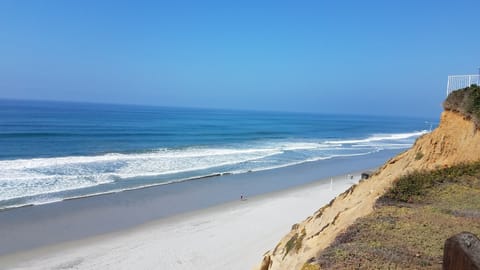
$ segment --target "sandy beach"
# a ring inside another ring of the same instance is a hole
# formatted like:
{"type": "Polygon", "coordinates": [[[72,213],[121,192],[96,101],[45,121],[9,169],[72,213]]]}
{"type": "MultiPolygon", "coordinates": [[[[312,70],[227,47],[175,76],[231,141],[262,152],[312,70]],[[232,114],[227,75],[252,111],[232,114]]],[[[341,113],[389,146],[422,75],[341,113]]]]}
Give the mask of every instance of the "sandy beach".
{"type": "MultiPolygon", "coordinates": [[[[323,250],[339,257],[367,258],[358,252],[347,253],[330,245],[339,242],[343,245],[364,230],[349,226],[375,212],[378,204],[390,205],[391,193],[402,193],[398,206],[412,202],[424,186],[430,186],[429,177],[403,185],[402,177],[417,171],[447,169],[460,163],[480,161],[480,67],[478,63],[478,13],[480,1],[459,1],[454,4],[399,1],[394,3],[314,1],[305,3],[242,1],[231,3],[213,2],[126,1],[32,1],[26,5],[20,1],[0,1],[1,40],[0,88],[0,270],[146,270],[292,270],[328,268],[331,262],[320,257],[323,250]]],[[[396,256],[398,250],[373,242],[372,256],[396,256]]],[[[457,209],[439,209],[440,214],[471,217],[468,203],[457,209]]],[[[427,257],[411,249],[398,256],[423,260],[427,257]]],[[[385,232],[396,226],[397,218],[388,213],[385,232]]],[[[458,178],[455,167],[445,178],[458,178]]]]}
{"type": "Polygon", "coordinates": [[[358,181],[360,174],[356,173],[352,180],[345,175],[334,177],[332,186],[329,178],[288,190],[270,193],[213,207],[157,220],[129,229],[73,241],[50,245],[24,252],[19,252],[0,257],[0,268],[5,269],[169,269],[250,269],[260,262],[262,254],[275,245],[282,236],[288,232],[293,224],[302,220],[326,203],[358,181]]]}

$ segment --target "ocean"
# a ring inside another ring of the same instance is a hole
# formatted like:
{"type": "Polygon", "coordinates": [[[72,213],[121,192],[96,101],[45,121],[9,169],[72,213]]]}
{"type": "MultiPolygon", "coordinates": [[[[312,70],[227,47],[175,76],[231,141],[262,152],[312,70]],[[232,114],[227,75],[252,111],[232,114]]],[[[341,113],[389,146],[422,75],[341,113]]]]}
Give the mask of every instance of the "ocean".
{"type": "Polygon", "coordinates": [[[329,160],[340,157],[349,157],[360,160],[378,152],[395,149],[400,150],[409,148],[417,137],[427,132],[432,119],[398,117],[320,114],[198,109],[144,106],[35,101],[0,100],[0,210],[22,206],[43,204],[69,199],[160,185],[172,185],[186,181],[201,181],[206,178],[230,174],[240,174],[255,171],[267,170],[314,161],[329,160]]]}

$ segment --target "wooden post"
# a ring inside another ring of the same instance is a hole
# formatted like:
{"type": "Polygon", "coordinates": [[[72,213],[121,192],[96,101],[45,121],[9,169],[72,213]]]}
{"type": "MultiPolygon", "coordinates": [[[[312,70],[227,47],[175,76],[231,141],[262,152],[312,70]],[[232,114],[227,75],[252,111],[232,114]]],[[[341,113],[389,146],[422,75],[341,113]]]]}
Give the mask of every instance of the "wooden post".
{"type": "Polygon", "coordinates": [[[444,249],[443,264],[443,270],[456,270],[460,269],[467,270],[480,270],[480,241],[474,234],[467,232],[462,232],[462,233],[455,235],[451,237],[445,241],[444,249]]]}

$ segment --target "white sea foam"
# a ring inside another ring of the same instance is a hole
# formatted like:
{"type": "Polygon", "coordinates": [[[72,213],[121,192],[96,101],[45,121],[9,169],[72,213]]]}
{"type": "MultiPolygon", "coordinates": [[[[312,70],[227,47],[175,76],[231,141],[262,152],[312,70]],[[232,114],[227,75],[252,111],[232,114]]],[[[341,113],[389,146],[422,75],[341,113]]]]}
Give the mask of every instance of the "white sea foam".
{"type": "Polygon", "coordinates": [[[396,149],[409,147],[415,138],[427,131],[393,134],[377,134],[364,139],[333,140],[327,141],[300,140],[286,141],[267,141],[248,144],[212,148],[204,147],[195,147],[179,149],[161,149],[145,153],[112,153],[94,156],[77,156],[8,160],[0,161],[0,207],[2,201],[29,197],[28,201],[22,203],[31,203],[35,204],[59,200],[58,193],[54,198],[44,197],[35,199],[35,196],[55,193],[111,184],[110,189],[102,189],[101,193],[106,192],[113,192],[119,188],[115,183],[129,181],[126,189],[138,188],[146,186],[179,182],[217,173],[235,173],[270,169],[288,166],[310,161],[329,159],[334,157],[364,155],[383,149],[396,149]],[[140,177],[164,177],[157,182],[143,182],[133,183],[140,177]]]}
{"type": "Polygon", "coordinates": [[[326,144],[358,144],[375,142],[382,141],[389,141],[402,140],[417,137],[427,133],[429,132],[425,130],[421,130],[423,131],[418,131],[410,133],[406,133],[386,134],[376,134],[370,137],[363,139],[340,140],[335,140],[325,141],[326,144]]]}
{"type": "Polygon", "coordinates": [[[155,176],[207,169],[213,167],[229,165],[263,158],[282,153],[276,149],[186,149],[182,150],[160,151],[140,154],[111,154],[96,156],[45,158],[14,160],[0,161],[0,200],[5,200],[22,197],[89,187],[112,182],[116,180],[136,177],[155,176]]]}

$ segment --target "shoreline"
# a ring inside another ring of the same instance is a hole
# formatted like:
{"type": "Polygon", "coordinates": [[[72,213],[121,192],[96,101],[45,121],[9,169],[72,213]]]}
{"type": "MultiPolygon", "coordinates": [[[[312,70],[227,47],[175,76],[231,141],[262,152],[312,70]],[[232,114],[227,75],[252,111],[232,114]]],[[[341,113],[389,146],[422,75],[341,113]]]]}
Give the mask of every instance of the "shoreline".
{"type": "MultiPolygon", "coordinates": [[[[143,185],[124,189],[117,189],[95,193],[88,193],[84,195],[75,195],[70,197],[60,198],[54,198],[44,201],[35,202],[5,206],[0,206],[0,212],[13,210],[18,208],[39,206],[53,203],[57,203],[66,201],[83,199],[91,197],[102,196],[114,194],[158,187],[166,185],[172,185],[182,183],[184,182],[199,181],[211,178],[215,178],[236,175],[243,175],[268,171],[273,171],[286,168],[321,162],[328,160],[335,159],[344,158],[348,159],[371,155],[376,153],[367,153],[369,154],[364,154],[340,156],[336,156],[325,159],[306,160],[306,161],[269,168],[264,168],[256,170],[252,170],[239,172],[227,172],[215,173],[207,175],[203,175],[180,179],[143,185]]],[[[397,151],[395,150],[382,150],[385,151],[397,151]]],[[[59,192],[65,192],[64,190],[59,192]]],[[[15,198],[10,200],[16,200],[15,198]]]]}
{"type": "Polygon", "coordinates": [[[0,237],[3,243],[0,247],[0,256],[7,254],[62,242],[76,240],[130,228],[155,220],[183,213],[194,211],[237,200],[243,195],[251,197],[282,190],[286,190],[335,175],[346,174],[379,166],[399,151],[381,151],[363,159],[353,158],[340,158],[307,163],[271,170],[209,178],[198,181],[191,181],[170,185],[164,185],[147,188],[64,201],[0,211],[0,237]]]}
{"type": "MultiPolygon", "coordinates": [[[[13,209],[0,212],[0,238],[3,242],[0,246],[0,268],[8,268],[25,261],[57,258],[52,263],[65,260],[71,255],[65,255],[64,250],[86,249],[77,256],[91,252],[94,247],[104,242],[113,243],[132,234],[142,236],[149,225],[156,224],[156,229],[148,230],[153,234],[162,234],[162,239],[173,238],[164,244],[168,246],[177,243],[173,236],[184,237],[175,234],[176,230],[171,228],[181,225],[192,227],[196,220],[208,219],[210,223],[220,220],[231,211],[254,212],[259,216],[253,217],[243,215],[216,225],[218,229],[208,232],[210,236],[227,231],[234,231],[240,238],[218,245],[211,250],[212,255],[203,254],[202,257],[214,256],[223,244],[239,250],[225,254],[227,257],[236,254],[241,257],[245,253],[251,253],[251,262],[258,263],[262,254],[275,245],[294,223],[303,220],[353,184],[345,175],[378,167],[401,150],[396,151],[382,151],[366,159],[340,158],[307,163],[271,170],[208,178],[201,181],[189,181],[174,185],[165,185],[142,189],[13,209]],[[340,188],[334,185],[334,194],[329,189],[331,175],[336,175],[337,183],[342,183],[340,188]],[[244,231],[252,226],[248,222],[260,222],[257,227],[262,228],[264,232],[244,231]],[[279,218],[278,209],[295,207],[282,215],[284,219],[276,222],[271,221],[279,218]],[[248,245],[234,244],[249,235],[255,236],[248,245]],[[238,200],[242,194],[249,198],[246,202],[238,200]],[[266,242],[253,251],[247,246],[256,246],[266,242]],[[272,202],[279,202],[280,206],[274,207],[272,202]],[[229,230],[221,226],[233,226],[229,230]],[[313,194],[315,189],[319,194],[313,194]]],[[[205,236],[206,230],[194,232],[193,237],[201,237],[198,241],[189,238],[185,239],[195,252],[203,252],[198,243],[212,241],[205,236]]],[[[156,245],[155,250],[164,248],[159,241],[151,241],[147,239],[142,242],[146,245],[156,245]]],[[[135,239],[122,242],[121,246],[127,246],[136,241],[135,239]]],[[[225,265],[217,269],[230,268],[238,263],[231,261],[232,265],[225,265]]],[[[167,269],[185,269],[178,266],[166,266],[167,269]]],[[[180,246],[179,251],[170,255],[182,254],[185,250],[180,246]]],[[[197,227],[202,229],[203,223],[199,221],[197,227]]],[[[130,251],[121,256],[130,257],[130,251]]],[[[198,267],[195,262],[188,267],[198,267]]],[[[210,264],[204,266],[211,270],[210,264]]],[[[223,239],[228,239],[229,235],[225,235],[223,239]]],[[[52,269],[51,265],[44,269],[52,269]]],[[[244,266],[239,269],[253,266],[244,266]]]]}
{"type": "Polygon", "coordinates": [[[333,177],[333,187],[330,186],[330,178],[317,181],[288,189],[250,197],[245,201],[238,200],[190,212],[183,213],[152,221],[127,229],[89,237],[77,240],[62,242],[0,256],[0,267],[8,269],[49,269],[61,267],[75,267],[81,269],[94,269],[100,266],[103,269],[147,269],[154,266],[163,269],[191,269],[192,267],[200,269],[251,269],[260,261],[262,254],[276,244],[283,234],[288,232],[293,224],[305,218],[347,189],[358,182],[361,171],[350,173],[354,179],[347,179],[346,174],[333,177]],[[146,256],[141,262],[135,260],[139,255],[146,256]],[[283,215],[278,215],[278,209],[282,210],[283,215]],[[169,252],[169,256],[164,256],[165,252],[169,252]],[[157,254],[164,254],[158,258],[157,254]],[[117,262],[122,257],[126,257],[117,262]]]}
{"type": "MultiPolygon", "coordinates": [[[[113,190],[101,192],[62,198],[54,198],[51,200],[13,205],[2,207],[0,207],[0,214],[5,211],[13,211],[17,209],[28,207],[35,207],[75,200],[80,200],[100,196],[106,196],[114,194],[120,194],[126,192],[130,192],[145,189],[155,188],[168,185],[173,185],[188,182],[199,181],[212,178],[226,177],[234,175],[237,176],[245,176],[251,174],[261,173],[267,171],[275,171],[305,165],[313,164],[332,160],[345,159],[350,159],[365,156],[369,159],[368,155],[377,155],[378,153],[373,153],[357,155],[339,156],[326,159],[310,160],[297,163],[271,168],[265,168],[257,170],[234,173],[233,172],[215,173],[208,175],[204,175],[188,178],[150,184],[130,188],[113,190]]],[[[391,149],[389,150],[381,150],[380,152],[387,152],[398,153],[403,151],[406,149],[391,149]]],[[[268,193],[268,191],[263,193],[268,193]]]]}

